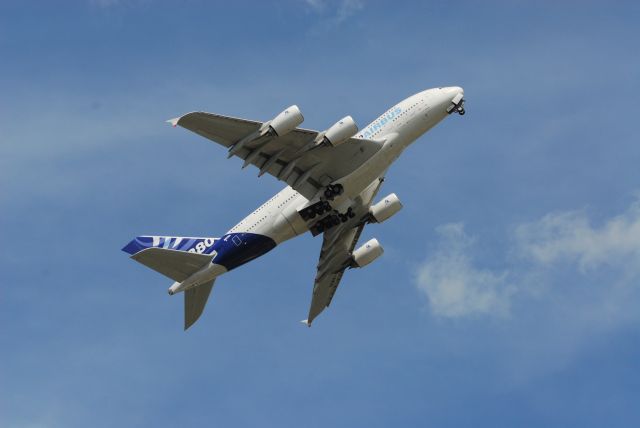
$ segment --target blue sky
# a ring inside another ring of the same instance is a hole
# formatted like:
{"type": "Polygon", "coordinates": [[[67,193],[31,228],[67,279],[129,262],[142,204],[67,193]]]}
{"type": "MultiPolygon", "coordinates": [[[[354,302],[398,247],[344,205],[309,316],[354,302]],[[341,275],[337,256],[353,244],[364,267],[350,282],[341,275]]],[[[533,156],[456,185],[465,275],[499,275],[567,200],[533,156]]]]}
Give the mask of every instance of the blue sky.
{"type": "Polygon", "coordinates": [[[0,181],[0,231],[6,245],[1,248],[0,425],[7,427],[218,426],[488,426],[635,426],[640,424],[640,182],[637,128],[640,70],[637,48],[640,7],[633,2],[377,2],[364,0],[256,2],[97,0],[87,2],[0,2],[0,181]],[[368,268],[347,273],[332,305],[308,330],[298,323],[307,313],[320,242],[308,236],[289,242],[260,259],[219,279],[203,318],[187,333],[182,331],[182,299],[165,294],[170,281],[128,259],[119,249],[133,236],[144,234],[219,236],[282,186],[227,157],[222,148],[182,129],[173,129],[162,121],[195,109],[265,120],[295,102],[305,112],[305,127],[321,129],[350,113],[362,127],[399,100],[426,88],[456,84],[465,87],[467,116],[449,118],[414,144],[391,170],[382,191],[398,193],[405,208],[386,224],[368,227],[362,239],[379,238],[386,255],[368,268]]]}

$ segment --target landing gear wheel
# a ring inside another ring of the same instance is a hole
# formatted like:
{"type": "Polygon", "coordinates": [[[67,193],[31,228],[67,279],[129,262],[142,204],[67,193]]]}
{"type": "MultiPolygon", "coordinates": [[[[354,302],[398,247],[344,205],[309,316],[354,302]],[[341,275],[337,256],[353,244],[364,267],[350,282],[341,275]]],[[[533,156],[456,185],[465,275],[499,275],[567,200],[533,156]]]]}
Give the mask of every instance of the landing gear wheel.
{"type": "Polygon", "coordinates": [[[327,200],[332,200],[336,197],[334,196],[340,195],[342,194],[344,190],[342,185],[340,184],[337,184],[333,185],[328,185],[324,192],[324,195],[327,200]]]}

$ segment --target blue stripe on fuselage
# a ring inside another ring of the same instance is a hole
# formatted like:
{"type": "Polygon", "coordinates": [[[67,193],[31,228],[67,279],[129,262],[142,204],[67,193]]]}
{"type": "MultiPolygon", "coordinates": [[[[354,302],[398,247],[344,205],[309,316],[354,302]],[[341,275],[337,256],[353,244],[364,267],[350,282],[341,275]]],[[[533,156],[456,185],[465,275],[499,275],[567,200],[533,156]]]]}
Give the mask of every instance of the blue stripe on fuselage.
{"type": "Polygon", "coordinates": [[[231,233],[225,235],[214,243],[212,254],[216,254],[211,262],[217,264],[224,266],[227,270],[231,270],[256,258],[261,256],[274,248],[276,244],[274,240],[264,235],[249,233],[231,233]]]}

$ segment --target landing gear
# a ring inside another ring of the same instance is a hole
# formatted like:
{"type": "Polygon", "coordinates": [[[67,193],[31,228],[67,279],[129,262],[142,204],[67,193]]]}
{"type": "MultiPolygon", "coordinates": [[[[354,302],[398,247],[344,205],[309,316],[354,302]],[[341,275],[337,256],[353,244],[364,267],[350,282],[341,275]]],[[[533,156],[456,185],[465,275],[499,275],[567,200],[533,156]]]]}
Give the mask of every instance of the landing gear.
{"type": "Polygon", "coordinates": [[[313,235],[316,236],[336,226],[342,222],[341,218],[337,214],[333,214],[323,218],[314,224],[310,229],[313,235]]]}
{"type": "Polygon", "coordinates": [[[458,94],[457,96],[452,99],[451,104],[447,109],[447,114],[457,113],[461,116],[465,114],[465,112],[464,105],[465,101],[462,94],[458,94]]]}
{"type": "Polygon", "coordinates": [[[325,217],[316,222],[310,229],[314,237],[342,223],[346,222],[350,219],[355,217],[355,213],[353,212],[352,208],[348,208],[348,210],[344,213],[332,214],[325,217]]]}
{"type": "Polygon", "coordinates": [[[350,219],[354,217],[355,217],[355,213],[353,211],[351,207],[349,207],[345,213],[339,213],[337,216],[337,217],[341,223],[345,223],[346,222],[350,219]]]}
{"type": "Polygon", "coordinates": [[[328,185],[324,192],[324,195],[327,200],[332,200],[337,196],[341,195],[343,193],[344,189],[342,185],[340,184],[336,184],[332,185],[328,185]]]}
{"type": "Polygon", "coordinates": [[[298,212],[304,220],[307,221],[331,211],[332,209],[328,201],[320,201],[298,212]]]}

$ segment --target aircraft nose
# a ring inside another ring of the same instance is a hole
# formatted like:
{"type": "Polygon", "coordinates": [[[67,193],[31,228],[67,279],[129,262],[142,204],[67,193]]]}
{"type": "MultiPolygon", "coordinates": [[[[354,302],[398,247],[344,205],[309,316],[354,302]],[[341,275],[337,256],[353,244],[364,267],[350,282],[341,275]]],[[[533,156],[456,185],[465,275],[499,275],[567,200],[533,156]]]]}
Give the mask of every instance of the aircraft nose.
{"type": "Polygon", "coordinates": [[[450,87],[442,88],[447,92],[453,94],[451,95],[456,95],[459,93],[463,95],[464,95],[464,91],[462,87],[457,86],[454,86],[450,87]]]}
{"type": "Polygon", "coordinates": [[[446,110],[448,114],[455,112],[461,115],[465,115],[465,111],[463,106],[464,102],[464,92],[463,87],[455,86],[443,88],[442,101],[442,105],[446,110]]]}

